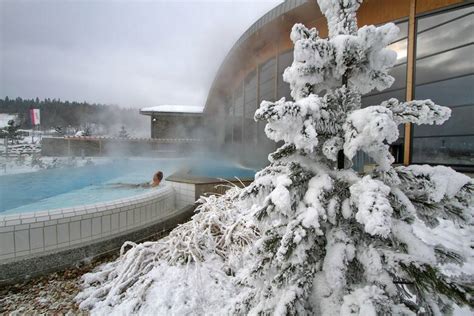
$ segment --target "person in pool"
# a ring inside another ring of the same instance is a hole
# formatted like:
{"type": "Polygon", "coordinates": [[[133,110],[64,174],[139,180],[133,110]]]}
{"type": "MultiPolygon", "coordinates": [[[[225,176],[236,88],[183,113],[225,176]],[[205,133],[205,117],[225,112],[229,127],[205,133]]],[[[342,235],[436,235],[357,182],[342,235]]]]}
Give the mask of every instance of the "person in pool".
{"type": "Polygon", "coordinates": [[[163,172],[161,171],[157,171],[153,176],[152,181],[139,184],[118,183],[113,183],[108,185],[115,187],[113,188],[151,188],[159,186],[163,178],[163,172]]]}
{"type": "Polygon", "coordinates": [[[163,178],[163,172],[161,171],[157,171],[154,175],[152,181],[149,183],[150,187],[154,187],[159,186],[159,185],[163,178]]]}

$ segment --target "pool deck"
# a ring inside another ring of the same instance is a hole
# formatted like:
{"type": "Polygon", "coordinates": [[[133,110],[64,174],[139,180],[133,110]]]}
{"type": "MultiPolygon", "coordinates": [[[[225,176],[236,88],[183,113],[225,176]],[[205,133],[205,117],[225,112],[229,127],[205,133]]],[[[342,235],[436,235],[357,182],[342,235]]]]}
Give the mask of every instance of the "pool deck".
{"type": "Polygon", "coordinates": [[[197,176],[184,172],[176,172],[165,179],[176,189],[176,207],[179,208],[185,207],[186,205],[193,204],[202,196],[206,196],[212,194],[223,194],[227,190],[229,186],[235,185],[241,187],[249,185],[253,180],[253,178],[231,179],[225,179],[197,176]]]}

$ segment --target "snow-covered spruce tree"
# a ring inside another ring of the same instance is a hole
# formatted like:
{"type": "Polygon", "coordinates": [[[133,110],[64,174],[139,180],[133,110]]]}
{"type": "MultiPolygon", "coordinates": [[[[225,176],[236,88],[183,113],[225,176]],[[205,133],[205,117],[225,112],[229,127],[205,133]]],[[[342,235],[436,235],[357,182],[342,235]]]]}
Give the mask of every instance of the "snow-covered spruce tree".
{"type": "Polygon", "coordinates": [[[317,31],[298,24],[293,27],[291,37],[295,45],[293,64],[284,72],[284,80],[290,83],[294,101],[263,102],[255,115],[256,120],[267,120],[266,135],[273,140],[285,143],[269,156],[270,165],[257,173],[254,182],[245,189],[233,188],[221,197],[202,198],[198,213],[187,223],[178,227],[162,240],[135,245],[128,243],[131,248],[118,259],[85,276],[85,288],[78,298],[83,308],[102,313],[117,311],[129,313],[217,314],[384,315],[447,314],[453,302],[460,305],[472,303],[472,274],[444,273],[443,267],[459,267],[473,256],[471,247],[453,248],[421,237],[423,229],[426,237],[438,223],[449,224],[454,231],[472,233],[473,196],[474,184],[471,179],[446,167],[414,166],[393,168],[388,145],[399,137],[397,126],[404,123],[441,124],[450,117],[450,110],[429,100],[404,102],[391,99],[381,104],[361,109],[361,95],[374,89],[383,90],[394,82],[387,72],[395,62],[396,53],[386,48],[399,31],[394,24],[357,28],[356,15],[360,0],[318,0],[319,5],[329,23],[329,38],[319,38],[317,31]],[[337,168],[344,156],[347,166],[358,151],[366,152],[379,165],[372,173],[361,177],[351,169],[337,168]]]}
{"type": "Polygon", "coordinates": [[[361,109],[361,95],[374,89],[381,90],[389,87],[395,80],[387,73],[396,60],[396,53],[386,48],[399,32],[394,24],[357,28],[356,13],[361,1],[353,0],[318,0],[319,5],[328,21],[329,35],[327,39],[320,38],[317,31],[298,24],[292,28],[291,38],[295,45],[293,63],[284,73],[283,78],[290,84],[294,101],[263,102],[255,115],[256,120],[267,120],[266,135],[274,141],[283,141],[284,145],[270,156],[270,165],[256,175],[255,182],[242,193],[242,198],[256,197],[255,216],[260,237],[249,253],[248,265],[237,273],[238,282],[243,287],[232,311],[238,314],[304,314],[309,312],[326,315],[345,314],[370,315],[375,314],[446,313],[451,303],[468,304],[473,286],[464,278],[455,279],[447,277],[438,271],[438,263],[451,261],[463,263],[463,256],[439,246],[427,245],[413,233],[412,225],[417,218],[431,226],[436,224],[437,218],[450,219],[461,225],[471,225],[473,184],[469,178],[444,167],[417,166],[392,168],[393,158],[387,145],[398,138],[397,125],[409,122],[419,124],[441,124],[450,117],[450,109],[434,104],[431,100],[402,102],[392,99],[381,104],[361,109]],[[373,173],[361,178],[351,170],[337,170],[336,163],[342,152],[349,160],[359,151],[366,152],[379,165],[373,173]]]}

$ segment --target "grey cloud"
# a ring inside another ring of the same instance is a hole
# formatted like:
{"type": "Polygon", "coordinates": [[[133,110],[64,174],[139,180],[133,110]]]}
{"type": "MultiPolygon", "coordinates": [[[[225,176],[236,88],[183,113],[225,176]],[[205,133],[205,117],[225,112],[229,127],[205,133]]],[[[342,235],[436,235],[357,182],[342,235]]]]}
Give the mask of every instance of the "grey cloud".
{"type": "Polygon", "coordinates": [[[0,1],[0,66],[0,97],[52,98],[113,104],[129,107],[151,106],[162,103],[200,105],[204,104],[212,80],[221,62],[235,41],[253,22],[282,1],[278,0],[244,1],[37,1],[0,1]]]}

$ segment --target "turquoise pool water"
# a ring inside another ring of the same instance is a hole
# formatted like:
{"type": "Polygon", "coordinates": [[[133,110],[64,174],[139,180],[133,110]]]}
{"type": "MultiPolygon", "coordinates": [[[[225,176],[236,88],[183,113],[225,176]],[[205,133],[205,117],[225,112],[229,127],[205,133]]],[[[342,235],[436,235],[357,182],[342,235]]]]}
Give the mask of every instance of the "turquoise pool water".
{"type": "Polygon", "coordinates": [[[23,174],[0,176],[0,215],[4,215],[69,207],[92,204],[124,198],[143,193],[150,189],[135,188],[131,189],[116,189],[110,184],[119,183],[125,183],[136,184],[150,181],[153,174],[158,170],[163,170],[165,177],[184,167],[199,176],[226,178],[232,178],[236,176],[240,178],[254,177],[255,171],[250,169],[241,168],[227,162],[209,159],[131,159],[129,160],[118,160],[102,165],[88,166],[76,168],[52,169],[23,174]]]}

